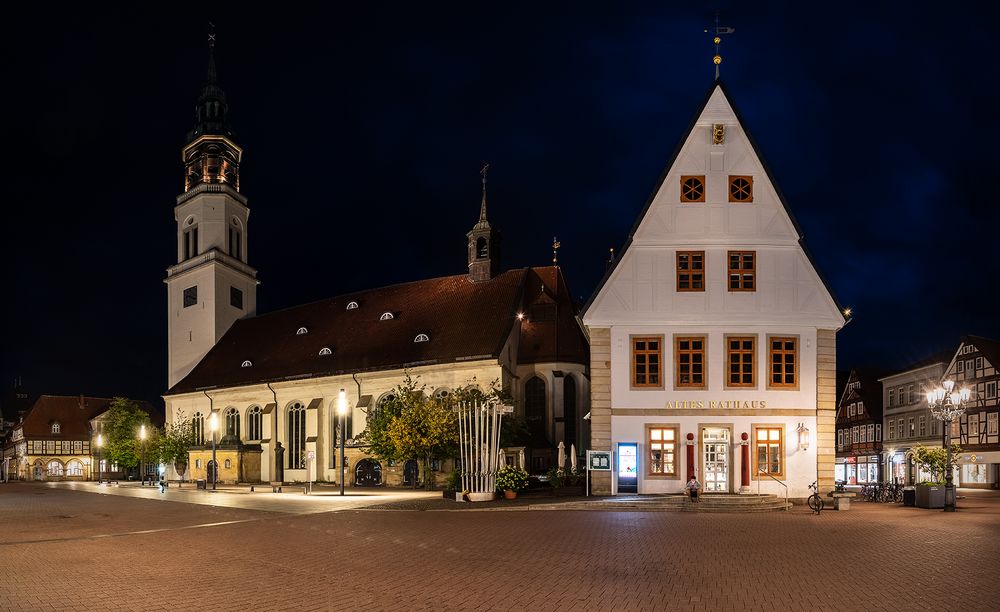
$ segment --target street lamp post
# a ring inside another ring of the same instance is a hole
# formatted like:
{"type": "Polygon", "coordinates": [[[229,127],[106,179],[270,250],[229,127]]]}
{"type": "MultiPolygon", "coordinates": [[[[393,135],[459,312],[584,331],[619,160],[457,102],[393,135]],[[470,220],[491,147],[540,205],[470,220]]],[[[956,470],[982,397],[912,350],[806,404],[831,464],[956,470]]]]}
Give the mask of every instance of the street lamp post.
{"type": "Polygon", "coordinates": [[[345,457],[345,433],[347,405],[346,394],[345,390],[341,389],[339,393],[338,402],[338,411],[340,427],[340,459],[339,461],[340,475],[339,479],[340,483],[340,495],[345,496],[345,481],[344,483],[345,471],[344,461],[345,457]]]}
{"type": "Polygon", "coordinates": [[[210,427],[212,434],[212,460],[211,464],[212,478],[212,489],[216,491],[216,486],[218,467],[216,456],[216,435],[218,428],[218,416],[216,412],[212,412],[210,416],[210,427]]]}
{"type": "Polygon", "coordinates": [[[972,394],[968,388],[956,389],[952,380],[944,380],[941,387],[927,392],[927,400],[932,415],[943,423],[943,444],[947,452],[944,511],[953,513],[956,509],[956,497],[953,479],[951,439],[951,423],[965,413],[965,404],[972,394]]]}
{"type": "Polygon", "coordinates": [[[103,436],[99,433],[97,437],[97,448],[98,452],[97,456],[98,466],[98,485],[102,484],[102,474],[101,467],[102,469],[101,460],[101,449],[103,445],[103,436]]]}
{"type": "Polygon", "coordinates": [[[140,486],[144,486],[145,482],[145,472],[144,457],[146,433],[146,429],[144,424],[141,425],[139,434],[140,440],[140,472],[141,482],[140,486]]]}

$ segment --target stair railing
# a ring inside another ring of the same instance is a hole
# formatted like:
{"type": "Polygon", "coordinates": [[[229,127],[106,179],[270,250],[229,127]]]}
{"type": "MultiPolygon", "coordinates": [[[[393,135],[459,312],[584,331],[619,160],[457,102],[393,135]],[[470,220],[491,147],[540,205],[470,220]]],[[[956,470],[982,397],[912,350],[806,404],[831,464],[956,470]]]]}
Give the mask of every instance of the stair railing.
{"type": "MultiPolygon", "coordinates": [[[[787,484],[778,479],[763,469],[759,469],[758,475],[765,475],[779,484],[784,487],[785,491],[785,503],[784,510],[788,510],[788,488],[787,484]]],[[[760,495],[760,483],[762,479],[759,476],[757,480],[758,495],[760,495]]]]}

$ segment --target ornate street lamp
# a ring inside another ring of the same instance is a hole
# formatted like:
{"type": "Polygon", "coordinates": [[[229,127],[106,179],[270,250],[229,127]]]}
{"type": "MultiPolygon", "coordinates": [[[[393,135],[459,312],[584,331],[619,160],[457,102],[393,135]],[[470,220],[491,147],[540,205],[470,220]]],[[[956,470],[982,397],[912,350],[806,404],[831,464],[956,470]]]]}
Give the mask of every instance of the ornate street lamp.
{"type": "Polygon", "coordinates": [[[102,480],[101,449],[103,445],[103,436],[99,433],[97,437],[97,447],[98,453],[97,457],[98,465],[98,485],[102,484],[102,480]]]}
{"type": "Polygon", "coordinates": [[[344,389],[340,389],[338,399],[338,411],[340,427],[340,459],[339,463],[340,473],[340,495],[345,496],[345,484],[344,480],[345,472],[344,460],[345,456],[345,435],[347,406],[346,393],[344,389]]]}
{"type": "Polygon", "coordinates": [[[140,439],[140,472],[141,482],[140,486],[144,486],[145,482],[145,475],[144,456],[146,433],[146,429],[144,424],[141,424],[139,435],[140,439]]]}
{"type": "Polygon", "coordinates": [[[928,404],[933,417],[943,422],[943,445],[947,450],[946,477],[944,508],[944,512],[954,512],[956,508],[956,499],[953,479],[951,437],[951,423],[965,413],[965,403],[970,399],[971,393],[968,388],[956,389],[954,381],[945,379],[940,387],[926,393],[928,404]]]}
{"type": "Polygon", "coordinates": [[[798,439],[798,445],[800,450],[804,451],[808,450],[810,439],[810,431],[803,423],[799,423],[796,430],[798,439]]]}
{"type": "Polygon", "coordinates": [[[210,428],[212,435],[212,460],[210,467],[212,474],[212,489],[216,491],[216,486],[218,467],[216,456],[216,435],[218,428],[218,416],[216,412],[211,412],[209,420],[210,428]]]}

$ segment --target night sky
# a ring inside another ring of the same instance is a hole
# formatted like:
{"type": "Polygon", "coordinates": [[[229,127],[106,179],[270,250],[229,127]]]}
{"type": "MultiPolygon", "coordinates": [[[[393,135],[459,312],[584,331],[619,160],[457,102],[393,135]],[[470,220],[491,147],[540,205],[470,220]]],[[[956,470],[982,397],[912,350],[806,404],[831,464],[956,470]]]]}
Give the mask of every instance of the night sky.
{"type": "MultiPolygon", "coordinates": [[[[166,386],[166,268],[176,260],[173,207],[183,185],[180,152],[205,75],[208,20],[216,24],[218,69],[238,142],[244,149],[240,189],[250,199],[249,263],[259,269],[258,312],[263,313],[347,292],[405,281],[466,272],[466,233],[478,217],[481,164],[490,162],[490,222],[502,231],[504,268],[548,264],[553,235],[561,241],[560,261],[575,297],[585,303],[604,271],[609,247],[620,247],[714,79],[708,26],[716,4],[584,8],[574,3],[412,3],[372,8],[293,8],[271,4],[265,11],[206,11],[193,4],[104,10],[91,3],[70,11],[7,7],[3,31],[5,172],[2,184],[4,310],[0,391],[20,374],[29,392],[158,398],[166,386]]],[[[998,129],[997,16],[988,6],[962,13],[868,3],[808,14],[802,4],[723,7],[722,22],[737,29],[723,44],[722,76],[805,235],[805,242],[842,304],[853,308],[856,318],[838,335],[838,364],[901,367],[934,351],[954,348],[963,333],[1000,337],[997,313],[998,129]]]]}

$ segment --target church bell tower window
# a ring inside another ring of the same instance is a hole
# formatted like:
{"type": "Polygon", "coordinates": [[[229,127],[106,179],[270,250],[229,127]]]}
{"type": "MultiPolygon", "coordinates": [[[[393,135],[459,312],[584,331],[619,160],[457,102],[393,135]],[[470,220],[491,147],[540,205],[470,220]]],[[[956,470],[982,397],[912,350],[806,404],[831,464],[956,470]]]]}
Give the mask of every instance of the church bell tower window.
{"type": "Polygon", "coordinates": [[[488,243],[486,237],[478,237],[476,243],[476,255],[477,259],[484,259],[488,257],[488,243]]]}

